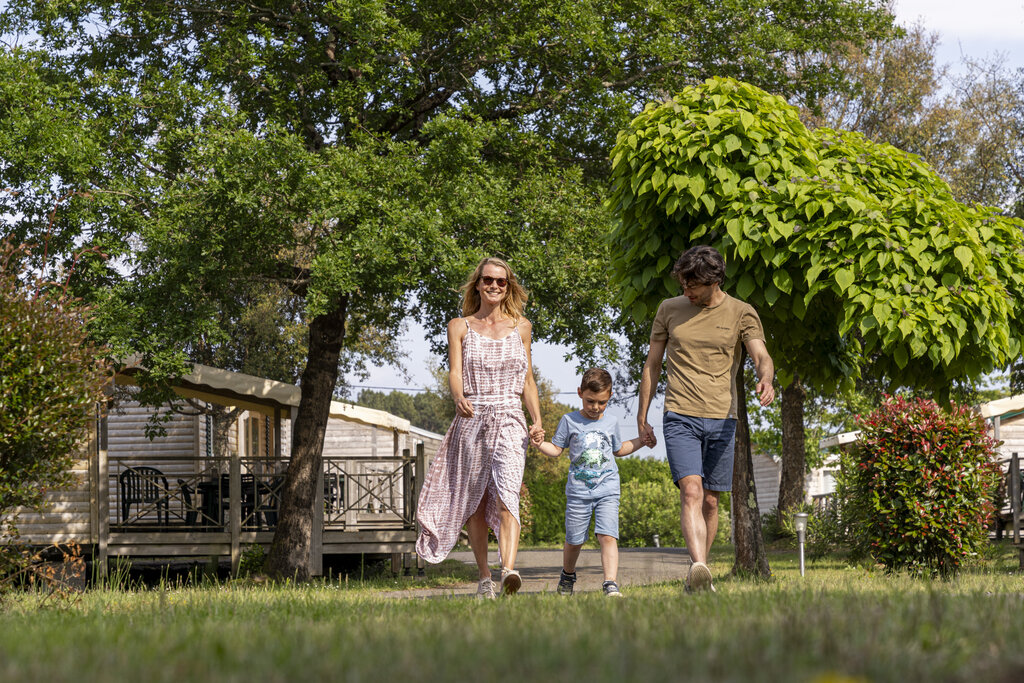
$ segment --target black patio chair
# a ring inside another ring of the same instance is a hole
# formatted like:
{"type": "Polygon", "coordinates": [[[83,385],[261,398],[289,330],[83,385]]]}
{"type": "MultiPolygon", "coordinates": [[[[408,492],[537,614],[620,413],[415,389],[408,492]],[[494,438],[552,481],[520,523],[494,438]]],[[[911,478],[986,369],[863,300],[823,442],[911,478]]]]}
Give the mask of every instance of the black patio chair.
{"type": "MultiPolygon", "coordinates": [[[[243,523],[242,528],[259,527],[259,519],[255,515],[257,500],[257,496],[255,476],[250,473],[242,473],[241,478],[241,494],[240,498],[241,518],[243,522],[252,517],[248,524],[243,523]]],[[[220,479],[221,511],[221,519],[223,520],[225,512],[230,511],[230,475],[222,474],[220,479]]]]}
{"type": "MultiPolygon", "coordinates": [[[[158,523],[169,524],[169,492],[167,480],[163,473],[157,468],[148,466],[138,466],[125,468],[118,476],[121,495],[121,501],[122,523],[127,523],[130,517],[130,510],[132,505],[152,505],[155,509],[158,523]]],[[[140,509],[140,518],[145,511],[140,509]]]]}
{"type": "Polygon", "coordinates": [[[192,496],[195,490],[186,480],[179,478],[178,482],[182,495],[183,504],[185,513],[183,518],[185,526],[195,526],[198,516],[199,510],[194,506],[192,496]]]}

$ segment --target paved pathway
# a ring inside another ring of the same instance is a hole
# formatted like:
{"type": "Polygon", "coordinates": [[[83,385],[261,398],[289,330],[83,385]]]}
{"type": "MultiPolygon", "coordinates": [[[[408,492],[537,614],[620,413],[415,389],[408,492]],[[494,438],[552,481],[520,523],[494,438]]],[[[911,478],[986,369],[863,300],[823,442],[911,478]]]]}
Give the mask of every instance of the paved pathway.
{"type": "MultiPolygon", "coordinates": [[[[691,561],[688,552],[681,548],[620,548],[618,582],[622,586],[638,585],[682,579],[686,576],[691,561]]],[[[545,550],[520,550],[517,556],[517,566],[523,578],[523,586],[520,592],[529,593],[555,592],[562,564],[562,549],[545,550]]],[[[603,580],[599,549],[583,549],[577,564],[577,592],[600,591],[603,580]]],[[[476,591],[476,583],[471,583],[452,588],[399,591],[387,593],[388,597],[450,597],[473,596],[476,591]]],[[[476,566],[471,551],[458,551],[450,553],[449,557],[476,566]]],[[[492,549],[489,558],[492,566],[497,565],[497,553],[492,549]]],[[[496,581],[498,572],[494,571],[496,581]]]]}

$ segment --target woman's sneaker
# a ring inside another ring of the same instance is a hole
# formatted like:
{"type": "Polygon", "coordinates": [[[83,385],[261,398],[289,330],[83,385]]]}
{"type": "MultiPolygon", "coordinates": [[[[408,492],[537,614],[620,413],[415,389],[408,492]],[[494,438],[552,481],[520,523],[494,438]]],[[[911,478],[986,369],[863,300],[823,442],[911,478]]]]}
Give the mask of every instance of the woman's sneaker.
{"type": "Polygon", "coordinates": [[[574,592],[574,585],[577,579],[577,576],[575,572],[569,574],[563,569],[561,573],[557,588],[557,594],[565,596],[571,596],[574,592]]]}
{"type": "Polygon", "coordinates": [[[609,597],[623,597],[616,582],[614,581],[605,581],[603,584],[603,590],[605,595],[609,597]]]}
{"type": "Polygon", "coordinates": [[[502,594],[509,595],[515,594],[521,588],[522,582],[520,573],[514,569],[502,568],[501,575],[502,594]]]}
{"type": "Polygon", "coordinates": [[[476,593],[476,598],[480,600],[485,600],[489,599],[492,600],[496,598],[493,579],[489,578],[484,578],[479,581],[477,595],[476,593]]]}

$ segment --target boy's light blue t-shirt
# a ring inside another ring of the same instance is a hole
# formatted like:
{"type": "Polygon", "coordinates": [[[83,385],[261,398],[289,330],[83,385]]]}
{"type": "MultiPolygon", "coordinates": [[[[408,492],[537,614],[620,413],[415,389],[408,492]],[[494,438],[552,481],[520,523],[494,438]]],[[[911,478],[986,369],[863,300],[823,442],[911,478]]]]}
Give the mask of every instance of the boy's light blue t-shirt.
{"type": "Polygon", "coordinates": [[[570,467],[565,491],[567,496],[578,495],[597,497],[608,495],[620,495],[620,479],[614,454],[622,445],[617,417],[606,414],[599,420],[588,419],[579,411],[575,411],[561,418],[551,442],[559,448],[569,448],[570,467]]]}

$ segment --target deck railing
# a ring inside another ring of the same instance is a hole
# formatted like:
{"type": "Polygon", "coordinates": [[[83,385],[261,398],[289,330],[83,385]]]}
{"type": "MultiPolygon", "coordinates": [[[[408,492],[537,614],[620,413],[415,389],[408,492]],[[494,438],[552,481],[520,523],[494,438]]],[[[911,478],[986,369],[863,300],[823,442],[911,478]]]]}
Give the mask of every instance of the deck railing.
{"type": "MultiPolygon", "coordinates": [[[[287,460],[271,461],[259,458],[217,458],[129,454],[108,459],[109,518],[111,532],[126,532],[138,530],[159,531],[215,532],[228,530],[235,518],[243,531],[273,530],[276,526],[287,460]]],[[[324,457],[321,489],[323,514],[320,523],[325,530],[351,530],[384,528],[411,529],[415,527],[415,500],[418,494],[417,457],[405,449],[400,455],[368,458],[324,457]]]]}

